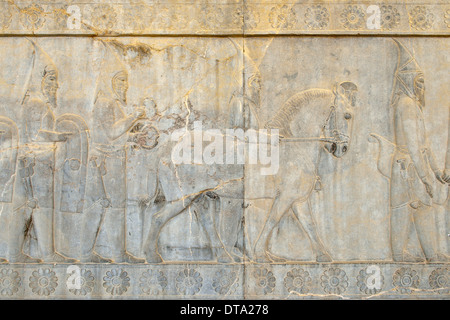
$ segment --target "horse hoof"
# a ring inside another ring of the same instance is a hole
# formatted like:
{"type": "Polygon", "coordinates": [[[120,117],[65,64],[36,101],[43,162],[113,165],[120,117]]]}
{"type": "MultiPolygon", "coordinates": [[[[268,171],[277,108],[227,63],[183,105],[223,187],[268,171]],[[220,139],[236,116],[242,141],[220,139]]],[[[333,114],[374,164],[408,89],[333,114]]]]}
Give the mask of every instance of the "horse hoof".
{"type": "Polygon", "coordinates": [[[80,259],[80,262],[83,263],[113,263],[113,260],[111,259],[105,258],[98,254],[94,252],[91,253],[91,254],[87,256],[80,259]]]}
{"type": "Polygon", "coordinates": [[[255,255],[254,260],[255,262],[260,263],[270,263],[272,262],[269,258],[264,255],[255,255]]]}
{"type": "Polygon", "coordinates": [[[132,264],[145,263],[146,261],[145,259],[136,257],[131,254],[127,252],[121,257],[121,258],[116,261],[118,263],[127,263],[132,264]]]}
{"type": "Polygon", "coordinates": [[[222,249],[216,249],[215,252],[216,257],[216,261],[219,263],[227,264],[234,263],[234,261],[233,257],[228,254],[226,250],[222,249]]]}
{"type": "Polygon", "coordinates": [[[322,262],[326,263],[327,262],[331,262],[333,261],[329,255],[325,253],[323,254],[321,254],[316,257],[316,262],[322,262]]]}
{"type": "Polygon", "coordinates": [[[446,262],[446,263],[450,262],[450,256],[448,256],[444,254],[438,254],[437,257],[437,261],[440,262],[446,262]]]}
{"type": "Polygon", "coordinates": [[[426,261],[423,257],[411,255],[411,254],[406,253],[403,257],[402,262],[415,263],[422,263],[426,261]]]}
{"type": "Polygon", "coordinates": [[[237,256],[233,256],[233,259],[234,263],[239,263],[243,262],[243,258],[237,256]]]}
{"type": "Polygon", "coordinates": [[[234,263],[234,259],[231,258],[227,256],[222,256],[224,257],[218,257],[217,260],[218,263],[227,264],[229,264],[234,263]]]}

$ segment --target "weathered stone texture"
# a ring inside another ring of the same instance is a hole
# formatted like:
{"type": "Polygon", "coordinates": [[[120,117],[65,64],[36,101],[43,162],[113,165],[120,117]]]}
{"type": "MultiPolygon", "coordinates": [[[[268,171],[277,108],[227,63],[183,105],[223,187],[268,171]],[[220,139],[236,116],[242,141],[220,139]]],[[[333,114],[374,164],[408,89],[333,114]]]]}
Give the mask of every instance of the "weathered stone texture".
{"type": "Polygon", "coordinates": [[[449,220],[450,144],[448,91],[450,7],[446,1],[370,2],[197,1],[61,2],[45,1],[0,2],[0,277],[0,298],[5,299],[124,299],[180,299],[439,298],[449,298],[449,220]]]}

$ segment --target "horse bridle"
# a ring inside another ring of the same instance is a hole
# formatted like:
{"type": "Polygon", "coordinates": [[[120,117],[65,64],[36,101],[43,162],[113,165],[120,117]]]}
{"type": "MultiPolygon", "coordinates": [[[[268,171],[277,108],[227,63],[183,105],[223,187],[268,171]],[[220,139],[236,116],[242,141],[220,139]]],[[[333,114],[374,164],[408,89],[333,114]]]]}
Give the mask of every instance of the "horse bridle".
{"type": "Polygon", "coordinates": [[[330,112],[324,123],[322,127],[322,133],[323,137],[319,137],[297,138],[279,138],[283,141],[288,142],[325,142],[334,144],[338,145],[339,144],[344,144],[349,142],[349,136],[342,133],[337,130],[337,123],[336,106],[332,105],[330,107],[330,112]],[[329,122],[333,120],[334,128],[332,132],[332,137],[326,137],[326,128],[331,123],[329,122]]]}
{"type": "Polygon", "coordinates": [[[334,128],[332,131],[332,137],[325,137],[326,142],[341,144],[348,143],[349,139],[349,136],[342,133],[337,129],[337,121],[336,106],[332,105],[330,108],[330,113],[322,127],[322,132],[324,136],[326,136],[325,131],[326,133],[327,124],[328,126],[331,118],[333,121],[334,128]]]}

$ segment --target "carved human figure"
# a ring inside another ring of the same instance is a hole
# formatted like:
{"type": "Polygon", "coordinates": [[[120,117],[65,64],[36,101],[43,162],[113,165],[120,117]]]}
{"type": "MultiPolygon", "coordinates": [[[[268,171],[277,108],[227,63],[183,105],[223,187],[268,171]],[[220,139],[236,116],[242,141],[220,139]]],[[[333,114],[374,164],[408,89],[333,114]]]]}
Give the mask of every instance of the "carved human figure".
{"type": "MultiPolygon", "coordinates": [[[[439,256],[441,261],[450,261],[449,248],[448,235],[449,217],[448,215],[450,203],[450,199],[447,199],[445,209],[442,214],[437,216],[438,233],[438,246],[441,246],[439,256]]],[[[448,126],[447,149],[446,151],[445,166],[442,179],[448,184],[450,184],[450,115],[449,113],[448,126]]],[[[446,191],[449,192],[450,188],[446,191]]]]}
{"type": "MultiPolygon", "coordinates": [[[[243,61],[243,74],[244,76],[243,83],[238,86],[239,88],[232,93],[229,102],[229,122],[228,124],[230,128],[241,128],[245,130],[253,129],[256,130],[261,129],[263,125],[259,119],[261,99],[261,74],[255,61],[246,54],[241,46],[235,40],[230,39],[238,54],[239,59],[243,61]]],[[[243,226],[243,201],[238,197],[231,197],[225,201],[221,201],[217,218],[220,237],[226,252],[237,262],[241,261],[244,257],[244,247],[249,247],[249,244],[243,245],[248,240],[244,237],[243,226]]],[[[244,184],[237,186],[233,186],[232,190],[226,190],[230,194],[243,194],[244,184]]]]}
{"type": "Polygon", "coordinates": [[[393,157],[390,190],[390,204],[391,210],[390,227],[393,261],[415,261],[418,260],[405,252],[411,226],[415,228],[427,261],[433,261],[437,260],[436,247],[436,232],[434,223],[433,204],[433,199],[436,195],[436,182],[443,183],[442,174],[437,165],[434,156],[427,138],[423,113],[425,106],[425,90],[424,75],[412,54],[398,41],[394,40],[398,48],[398,63],[394,78],[394,85],[391,103],[394,113],[394,119],[395,149],[393,157]]]}
{"type": "Polygon", "coordinates": [[[450,183],[450,112],[449,114],[449,118],[448,122],[449,124],[448,128],[447,147],[445,162],[445,168],[443,174],[443,179],[446,183],[450,183]]]}
{"type": "Polygon", "coordinates": [[[32,42],[33,46],[32,66],[29,73],[25,93],[21,107],[21,116],[22,122],[21,126],[18,161],[18,177],[15,184],[15,191],[13,203],[13,214],[9,230],[9,262],[25,263],[42,261],[47,262],[73,262],[77,260],[68,258],[56,252],[54,240],[54,171],[56,143],[65,142],[70,133],[59,132],[55,131],[55,116],[53,111],[57,106],[58,70],[50,58],[36,43],[32,42]],[[41,259],[32,258],[23,251],[25,239],[32,230],[31,226],[34,226],[41,259]]]}
{"type": "Polygon", "coordinates": [[[132,115],[126,116],[124,110],[126,106],[126,98],[128,87],[128,75],[125,68],[109,47],[105,43],[105,55],[97,84],[94,103],[93,116],[93,122],[95,126],[91,135],[92,141],[90,156],[91,183],[87,187],[88,203],[84,222],[85,226],[82,241],[82,261],[91,262],[107,262],[112,260],[99,256],[95,251],[95,246],[100,229],[103,228],[111,248],[111,257],[113,261],[120,263],[144,263],[145,259],[140,259],[127,252],[126,234],[126,199],[127,195],[126,184],[126,145],[129,132],[137,120],[145,116],[144,108],[137,107],[132,115]]]}
{"type": "MultiPolygon", "coordinates": [[[[0,186],[1,190],[0,197],[0,201],[1,211],[6,210],[11,211],[12,200],[13,196],[14,183],[16,174],[18,147],[19,138],[18,133],[18,129],[14,121],[6,117],[0,116],[0,186]]],[[[0,263],[6,263],[9,261],[6,259],[7,253],[7,247],[5,244],[5,249],[1,251],[0,263]]],[[[4,232],[7,233],[8,228],[8,224],[6,223],[1,227],[5,227],[4,232]]],[[[9,220],[5,219],[2,222],[7,222],[9,220]]],[[[7,240],[7,235],[5,235],[5,239],[7,240]]]]}
{"type": "Polygon", "coordinates": [[[261,84],[261,74],[255,62],[246,54],[242,52],[243,50],[234,40],[230,39],[235,47],[239,55],[242,55],[242,59],[244,64],[243,69],[244,77],[244,82],[232,95],[229,102],[229,114],[230,112],[229,124],[231,128],[259,129],[261,125],[259,120],[261,84]]]}
{"type": "Polygon", "coordinates": [[[127,161],[127,214],[134,222],[129,229],[129,234],[133,232],[135,241],[129,245],[129,250],[134,250],[138,256],[142,255],[142,240],[147,229],[147,225],[149,222],[147,209],[152,208],[158,194],[157,169],[157,153],[160,142],[160,134],[156,126],[157,106],[154,100],[149,98],[144,98],[141,104],[145,110],[146,117],[136,121],[128,136],[127,161]]]}

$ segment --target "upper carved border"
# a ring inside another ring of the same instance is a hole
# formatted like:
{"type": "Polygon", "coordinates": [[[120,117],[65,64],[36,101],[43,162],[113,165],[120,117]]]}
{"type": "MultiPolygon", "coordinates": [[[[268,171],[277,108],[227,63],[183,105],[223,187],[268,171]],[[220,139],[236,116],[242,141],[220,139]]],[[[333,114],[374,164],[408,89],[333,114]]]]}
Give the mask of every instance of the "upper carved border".
{"type": "Polygon", "coordinates": [[[317,2],[308,4],[275,2],[267,3],[251,2],[239,3],[213,3],[205,1],[175,3],[104,3],[64,2],[54,3],[43,0],[37,3],[5,1],[0,3],[0,35],[52,35],[56,34],[79,35],[248,35],[304,34],[309,35],[343,34],[356,35],[360,34],[379,35],[403,34],[408,35],[450,35],[450,4],[442,3],[433,4],[421,3],[393,3],[389,1],[382,2],[340,3],[317,2]]]}

